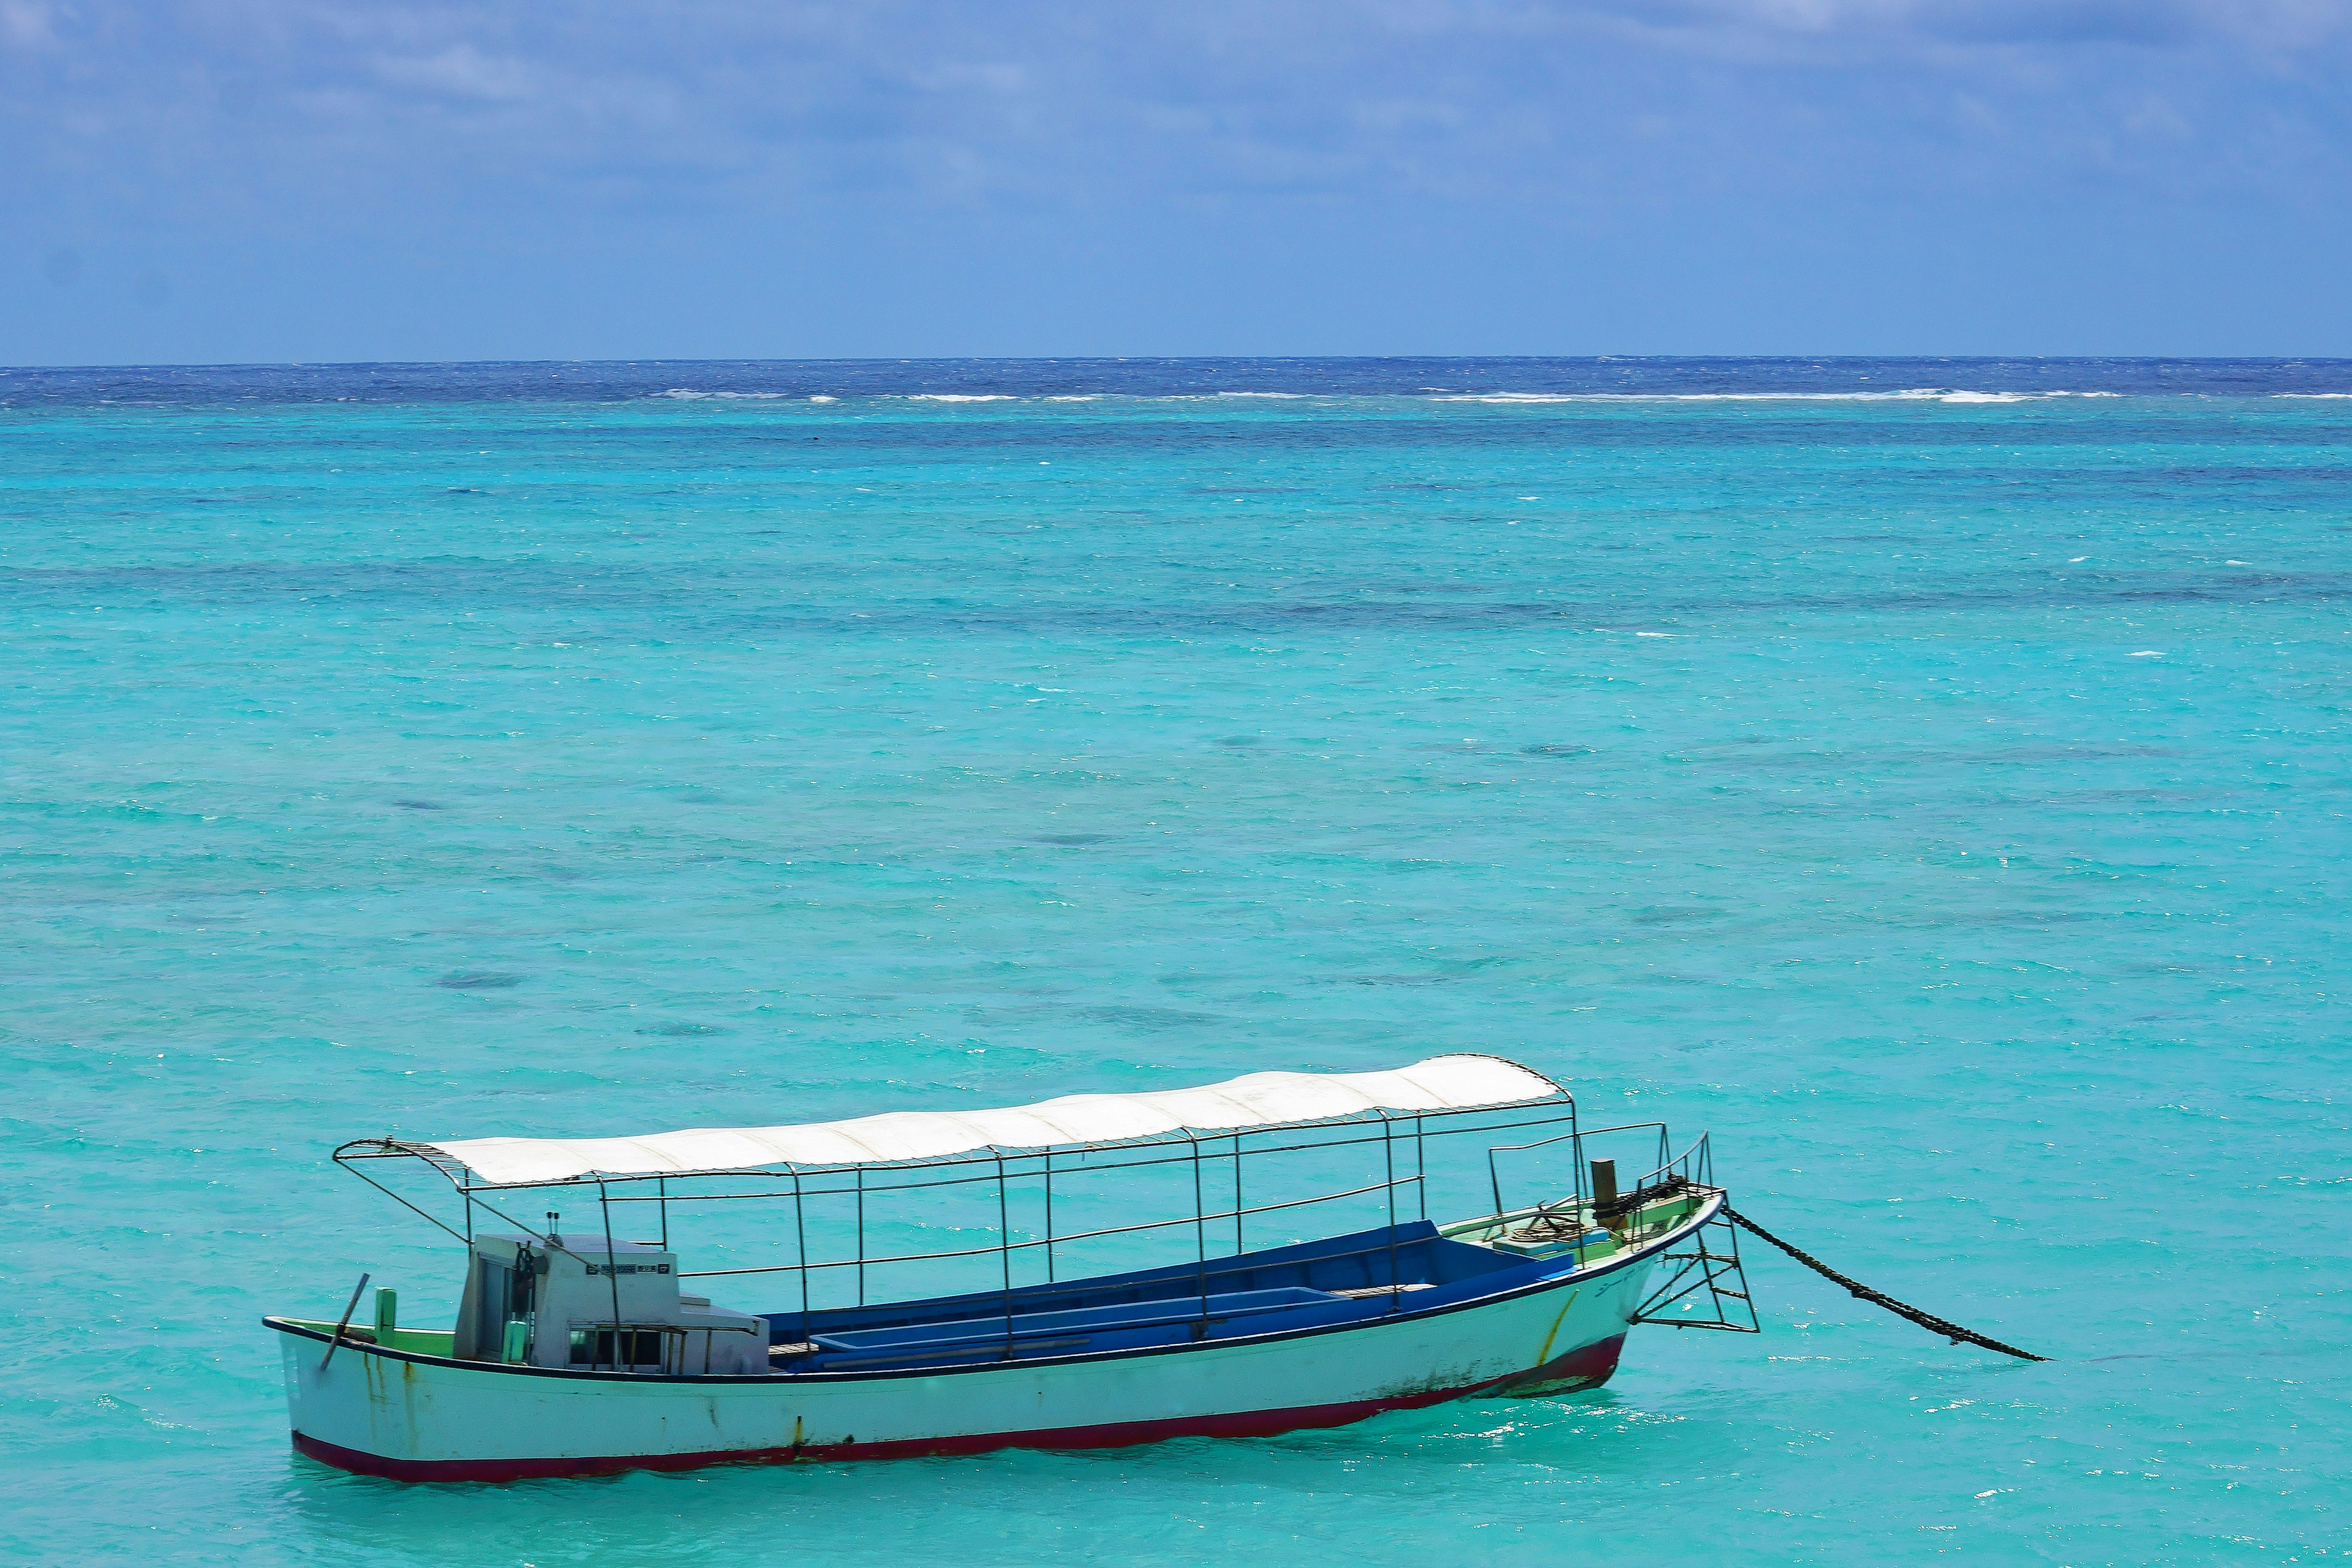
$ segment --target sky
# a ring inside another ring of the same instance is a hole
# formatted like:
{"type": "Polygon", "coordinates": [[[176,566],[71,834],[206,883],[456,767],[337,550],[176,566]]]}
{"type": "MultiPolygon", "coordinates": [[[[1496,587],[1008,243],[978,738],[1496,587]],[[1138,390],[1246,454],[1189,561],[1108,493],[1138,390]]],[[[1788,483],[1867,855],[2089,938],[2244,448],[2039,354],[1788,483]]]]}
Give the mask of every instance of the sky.
{"type": "Polygon", "coordinates": [[[2352,0],[1196,0],[1147,6],[1106,0],[0,0],[0,363],[1137,354],[1737,353],[2352,354],[2352,0]]]}

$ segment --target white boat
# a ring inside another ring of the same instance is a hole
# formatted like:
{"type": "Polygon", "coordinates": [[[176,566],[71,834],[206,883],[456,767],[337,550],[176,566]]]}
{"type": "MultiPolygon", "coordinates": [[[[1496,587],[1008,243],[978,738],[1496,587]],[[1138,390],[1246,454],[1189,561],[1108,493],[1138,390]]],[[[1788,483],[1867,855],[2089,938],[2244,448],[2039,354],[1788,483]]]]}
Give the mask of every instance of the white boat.
{"type": "Polygon", "coordinates": [[[1502,1058],[1455,1054],[1391,1071],[1353,1074],[1259,1073],[1205,1089],[1070,1097],[1003,1110],[890,1113],[828,1123],[593,1139],[364,1140],[336,1152],[355,1174],[378,1160],[419,1160],[448,1177],[461,1203],[469,1269],[454,1329],[403,1327],[394,1291],[378,1290],[373,1318],[352,1322],[367,1277],[339,1321],[278,1316],[296,1447],[347,1470],[410,1480],[506,1479],[734,1462],[962,1454],[1005,1447],[1074,1448],[1328,1426],[1467,1396],[1559,1394],[1606,1382],[1633,1322],[1753,1330],[1736,1247],[1704,1138],[1675,1156],[1662,1124],[1582,1131],[1566,1089],[1502,1058]],[[791,1261],[683,1274],[669,1237],[674,1208],[739,1222],[748,1203],[790,1213],[791,1261]],[[995,1211],[989,1243],[876,1254],[870,1237],[935,1233],[888,1213],[975,1200],[995,1211]],[[1246,1224],[1349,1203],[1384,1205],[1376,1227],[1250,1247],[1246,1224]],[[738,1312],[680,1288],[682,1279],[781,1278],[798,1299],[789,1310],[738,1312]],[[1426,1218],[1433,1181],[1465,1166],[1484,1175],[1487,1211],[1442,1226],[1426,1218]],[[1103,1191],[1173,1182],[1192,1202],[1144,1219],[1125,1205],[1071,1231],[1070,1212],[1105,1214],[1103,1191]],[[1059,1278],[1070,1252],[1177,1244],[1188,1258],[1059,1278]],[[988,1287],[867,1301],[867,1282],[890,1271],[944,1279],[977,1266],[988,1287]],[[1302,1169],[1326,1184],[1335,1162],[1374,1158],[1380,1180],[1251,1203],[1302,1169]],[[1569,1165],[1533,1203],[1507,1208],[1499,1157],[1569,1165]],[[520,1197],[580,1204],[593,1192],[599,1221],[591,1231],[515,1221],[520,1197]],[[1640,1140],[1648,1173],[1620,1192],[1613,1160],[1587,1157],[1610,1141],[1640,1140]],[[614,1212],[659,1220],[658,1241],[620,1240],[614,1212]],[[1465,1138],[1533,1131],[1530,1141],[1488,1145],[1478,1171],[1465,1138]],[[1042,1195],[1044,1226],[1014,1223],[1042,1195]]]}

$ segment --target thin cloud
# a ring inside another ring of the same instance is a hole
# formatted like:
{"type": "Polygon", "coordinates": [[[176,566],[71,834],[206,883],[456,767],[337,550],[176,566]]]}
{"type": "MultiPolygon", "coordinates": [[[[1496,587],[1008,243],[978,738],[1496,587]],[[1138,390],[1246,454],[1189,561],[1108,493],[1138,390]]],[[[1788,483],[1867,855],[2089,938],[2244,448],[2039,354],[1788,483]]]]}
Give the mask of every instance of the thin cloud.
{"type": "Polygon", "coordinates": [[[374,76],[392,87],[457,99],[494,103],[520,102],[538,96],[537,72],[530,63],[516,58],[488,56],[468,44],[458,43],[425,57],[383,57],[373,62],[374,76]]]}
{"type": "Polygon", "coordinates": [[[193,234],[418,232],[430,220],[468,246],[532,223],[545,232],[690,235],[756,218],[799,236],[818,224],[893,223],[929,237],[942,212],[986,227],[1149,210],[1247,245],[1278,214],[1452,232],[1465,215],[1530,247],[1571,236],[1679,234],[1704,249],[1727,230],[1864,233],[1885,213],[1986,226],[2000,214],[2132,212],[2144,228],[2204,210],[2329,206],[2351,177],[2352,0],[1221,0],[1143,9],[1042,0],[975,7],[932,0],[606,0],[591,7],[474,0],[0,0],[0,217],[41,245],[111,226],[193,234]]]}

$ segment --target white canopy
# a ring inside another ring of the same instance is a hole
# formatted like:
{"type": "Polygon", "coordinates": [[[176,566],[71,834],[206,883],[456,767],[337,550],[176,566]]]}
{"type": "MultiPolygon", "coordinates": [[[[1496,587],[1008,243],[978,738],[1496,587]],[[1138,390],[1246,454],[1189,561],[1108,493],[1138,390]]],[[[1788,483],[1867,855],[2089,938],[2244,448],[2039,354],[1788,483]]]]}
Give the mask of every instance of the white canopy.
{"type": "Polygon", "coordinates": [[[1306,1123],[1372,1112],[1454,1110],[1522,1103],[1565,1093],[1549,1079],[1499,1057],[1460,1054],[1432,1058],[1401,1069],[1349,1074],[1261,1072],[1208,1087],[1149,1093],[1075,1095],[1017,1108],[961,1112],[896,1112],[832,1122],[747,1129],[696,1129],[625,1138],[576,1139],[483,1138],[405,1146],[456,1161],[490,1184],[529,1184],[593,1175],[623,1177],[737,1171],[778,1165],[834,1168],[922,1161],[986,1149],[1031,1151],[1142,1139],[1184,1131],[1217,1132],[1306,1123]]]}

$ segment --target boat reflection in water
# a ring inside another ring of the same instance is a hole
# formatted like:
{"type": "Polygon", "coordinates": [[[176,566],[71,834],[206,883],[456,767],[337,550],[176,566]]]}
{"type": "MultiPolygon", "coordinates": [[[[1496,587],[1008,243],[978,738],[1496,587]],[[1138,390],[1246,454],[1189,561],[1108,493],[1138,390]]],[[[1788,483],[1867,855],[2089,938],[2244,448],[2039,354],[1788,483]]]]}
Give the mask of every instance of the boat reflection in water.
{"type": "Polygon", "coordinates": [[[403,1479],[503,1479],[743,1461],[958,1454],[1005,1447],[1107,1447],[1186,1435],[1244,1436],[1344,1423],[1471,1395],[1541,1395],[1592,1387],[1611,1376],[1632,1323],[1754,1330],[1706,1138],[1675,1153],[1663,1123],[1583,1130],[1565,1089],[1495,1056],[1446,1055],[1389,1072],[1258,1073],[1198,1089],[1067,1097],[1008,1110],[882,1114],[836,1122],[605,1139],[369,1140],[344,1145],[336,1160],[378,1186],[383,1161],[424,1162],[456,1187],[468,1270],[454,1330],[402,1327],[393,1290],[378,1290],[373,1321],[267,1318],[282,1338],[295,1447],[330,1465],[403,1479]],[[738,1226],[754,1209],[776,1262],[682,1274],[669,1238],[674,1210],[738,1226]],[[780,1281],[792,1306],[753,1314],[680,1287],[715,1278],[732,1291],[780,1281]],[[1432,1185],[1475,1190],[1487,1212],[1433,1224],[1432,1185]],[[1370,1227],[1296,1240],[1300,1220],[1352,1210],[1370,1227]],[[1108,1249],[1130,1267],[1069,1278],[1069,1258],[1108,1249]],[[883,1301],[872,1286],[912,1273],[932,1293],[883,1301]],[[1640,1150],[1622,1191],[1601,1149],[1640,1150]],[[593,1228],[561,1222],[593,1194],[593,1228]],[[516,1219],[545,1200],[541,1229],[516,1219]],[[658,1241],[618,1239],[658,1224],[658,1241]],[[909,1250],[897,1237],[950,1242],[909,1250]]]}

